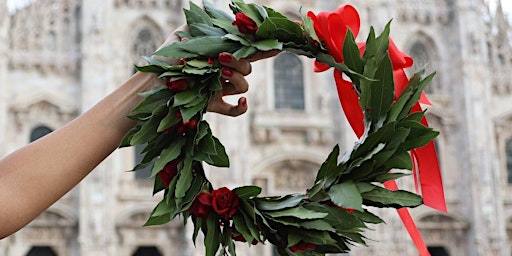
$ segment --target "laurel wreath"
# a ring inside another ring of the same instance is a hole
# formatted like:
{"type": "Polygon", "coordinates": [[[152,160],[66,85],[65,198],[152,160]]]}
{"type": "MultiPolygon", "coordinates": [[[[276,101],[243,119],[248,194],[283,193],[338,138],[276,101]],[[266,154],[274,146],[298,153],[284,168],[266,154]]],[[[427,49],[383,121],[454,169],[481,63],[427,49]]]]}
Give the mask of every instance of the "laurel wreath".
{"type": "Polygon", "coordinates": [[[125,137],[120,147],[145,145],[143,160],[135,166],[134,171],[151,165],[155,194],[163,191],[163,198],[153,211],[145,226],[164,224],[181,215],[186,223],[189,218],[194,223],[193,243],[202,230],[207,255],[235,255],[235,241],[251,243],[272,243],[280,255],[318,255],[349,252],[351,244],[365,244],[364,230],[371,224],[383,223],[382,219],[370,212],[367,207],[415,207],[422,204],[421,196],[403,190],[391,191],[382,187],[382,183],[410,175],[413,165],[408,151],[425,145],[438,135],[436,131],[422,125],[423,112],[411,113],[411,109],[418,100],[424,88],[432,80],[433,74],[422,79],[420,74],[415,74],[399,98],[394,100],[393,82],[388,79],[393,71],[388,54],[390,25],[377,37],[372,28],[367,40],[365,54],[361,57],[352,33],[348,32],[343,47],[345,56],[350,55],[352,61],[337,63],[316,35],[311,18],[304,17],[301,24],[290,20],[275,10],[254,4],[247,4],[240,0],[233,0],[230,6],[233,13],[253,21],[257,29],[248,32],[234,25],[234,18],[204,0],[204,9],[191,2],[189,10],[184,10],[189,30],[178,35],[189,40],[174,43],[158,51],[153,55],[182,60],[179,65],[172,65],[147,56],[148,65],[136,67],[140,72],[155,72],[166,83],[140,95],[145,98],[132,112],[130,118],[138,123],[125,137]],[[203,118],[209,100],[215,91],[221,89],[221,66],[216,58],[222,52],[231,52],[237,59],[246,57],[258,51],[266,51],[274,49],[291,52],[311,57],[341,71],[350,78],[359,96],[365,119],[365,133],[339,161],[340,149],[336,145],[318,171],[315,182],[305,193],[282,196],[260,197],[261,188],[256,186],[244,186],[232,189],[224,188],[214,189],[203,171],[202,162],[219,167],[229,167],[229,159],[224,147],[212,133],[208,123],[203,118]]]}

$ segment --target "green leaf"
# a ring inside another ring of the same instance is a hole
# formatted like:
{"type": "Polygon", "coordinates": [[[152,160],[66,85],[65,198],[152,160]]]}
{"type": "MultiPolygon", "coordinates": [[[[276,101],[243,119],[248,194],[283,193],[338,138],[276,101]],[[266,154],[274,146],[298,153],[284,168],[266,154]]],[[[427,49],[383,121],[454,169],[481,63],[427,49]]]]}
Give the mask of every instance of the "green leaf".
{"type": "Polygon", "coordinates": [[[214,25],[223,29],[230,34],[243,35],[238,29],[235,25],[232,24],[232,20],[220,19],[212,19],[212,21],[214,25]]]}
{"type": "Polygon", "coordinates": [[[357,211],[351,214],[353,215],[360,219],[362,221],[366,223],[378,224],[383,223],[384,223],[384,220],[372,213],[366,210],[363,212],[359,212],[357,211]]]}
{"type": "Polygon", "coordinates": [[[402,177],[406,176],[410,176],[410,174],[408,173],[385,173],[387,174],[382,174],[377,176],[375,179],[377,182],[382,183],[383,183],[390,180],[396,180],[402,177]]]}
{"type": "Polygon", "coordinates": [[[210,16],[211,17],[217,19],[225,19],[229,21],[232,21],[233,19],[230,15],[223,11],[215,8],[215,7],[210,1],[204,0],[203,1],[203,5],[205,10],[210,16]]]}
{"type": "Polygon", "coordinates": [[[160,201],[160,202],[155,208],[151,214],[152,217],[156,217],[161,216],[166,214],[170,214],[173,210],[173,208],[169,205],[167,203],[165,199],[164,199],[160,201]]]}
{"type": "MultiPolygon", "coordinates": [[[[362,79],[360,82],[360,98],[359,100],[361,108],[365,111],[365,117],[370,115],[368,115],[371,110],[372,85],[379,86],[378,84],[375,85],[373,81],[362,79]]],[[[371,58],[367,60],[367,61],[364,67],[364,71],[363,75],[367,77],[374,78],[377,71],[377,62],[375,58],[371,58]]]]}
{"type": "Polygon", "coordinates": [[[186,14],[187,24],[192,24],[196,23],[205,24],[209,26],[213,26],[213,24],[209,15],[200,7],[195,4],[191,1],[190,2],[190,12],[185,9],[184,10],[185,16],[186,14]]]}
{"type": "Polygon", "coordinates": [[[394,86],[393,69],[392,64],[387,54],[379,64],[375,76],[379,81],[372,84],[371,91],[371,95],[370,114],[372,122],[372,127],[376,129],[380,128],[384,122],[387,114],[393,102],[394,94],[394,86]]]}
{"type": "Polygon", "coordinates": [[[391,207],[395,208],[410,207],[416,207],[422,204],[422,198],[418,195],[407,191],[399,190],[393,191],[380,187],[376,187],[375,189],[369,192],[361,194],[364,200],[366,205],[378,207],[391,207]]]}
{"type": "Polygon", "coordinates": [[[334,232],[337,230],[333,227],[327,222],[323,220],[312,220],[314,221],[301,222],[300,224],[303,228],[316,230],[325,231],[329,231],[334,232]]]}
{"type": "Polygon", "coordinates": [[[302,238],[303,241],[307,243],[311,243],[317,245],[335,244],[336,242],[329,234],[329,232],[323,231],[308,230],[308,232],[303,232],[300,234],[302,238]]]}
{"type": "Polygon", "coordinates": [[[145,227],[149,226],[153,226],[162,225],[167,223],[171,221],[171,217],[170,214],[165,214],[167,215],[163,215],[154,217],[149,217],[149,218],[143,226],[145,227]]]}
{"type": "Polygon", "coordinates": [[[208,130],[207,133],[200,142],[199,145],[199,152],[202,152],[209,155],[213,155],[217,153],[215,146],[215,142],[211,133],[211,130],[208,130]]]}
{"type": "Polygon", "coordinates": [[[240,198],[243,200],[247,200],[253,197],[259,196],[258,195],[261,193],[262,189],[260,187],[256,186],[242,186],[244,187],[239,187],[234,189],[233,192],[235,192],[238,196],[240,198]]]}
{"type": "Polygon", "coordinates": [[[182,168],[179,169],[179,177],[177,181],[175,195],[176,198],[183,198],[190,187],[191,187],[192,181],[194,178],[194,174],[192,168],[192,159],[191,159],[187,157],[183,161],[182,168]]]}
{"type": "Polygon", "coordinates": [[[154,53],[157,55],[169,58],[191,58],[199,56],[210,57],[217,57],[219,53],[224,52],[233,52],[242,46],[240,44],[229,40],[223,39],[223,36],[204,36],[202,37],[198,37],[192,38],[186,41],[177,42],[163,48],[154,53]],[[188,55],[182,52],[189,53],[188,55]]]}
{"type": "Polygon", "coordinates": [[[201,97],[201,101],[195,105],[193,106],[187,107],[183,107],[181,108],[181,112],[183,120],[189,120],[193,117],[200,112],[201,112],[206,109],[208,100],[207,96],[199,96],[200,99],[201,97]]]}
{"type": "Polygon", "coordinates": [[[173,107],[177,107],[189,103],[195,99],[199,96],[196,91],[187,90],[182,92],[177,93],[174,97],[174,100],[173,107]]]}
{"type": "Polygon", "coordinates": [[[141,113],[152,113],[156,106],[160,105],[168,101],[171,96],[170,92],[166,86],[159,86],[149,91],[138,94],[145,98],[130,112],[134,114],[141,113]]]}
{"type": "Polygon", "coordinates": [[[256,53],[258,50],[256,47],[252,46],[245,46],[241,48],[234,53],[233,52],[233,57],[238,60],[241,59],[248,57],[256,53]]]}
{"type": "Polygon", "coordinates": [[[359,211],[363,211],[362,206],[362,199],[361,194],[356,185],[353,181],[345,181],[345,182],[338,184],[332,186],[328,192],[332,202],[339,206],[349,209],[354,209],[359,211]]]}
{"type": "Polygon", "coordinates": [[[226,35],[226,33],[223,29],[205,24],[199,23],[194,23],[196,24],[192,24],[188,25],[189,30],[193,35],[200,36],[222,36],[226,35]]]}
{"type": "Polygon", "coordinates": [[[306,43],[306,41],[303,35],[304,32],[300,26],[287,18],[274,17],[270,17],[263,22],[259,27],[258,31],[256,33],[257,38],[270,39],[276,39],[281,42],[293,42],[302,45],[306,43]]]}
{"type": "Polygon", "coordinates": [[[335,175],[337,175],[332,172],[336,169],[337,165],[337,160],[339,156],[340,150],[339,145],[336,145],[331,152],[324,163],[321,166],[317,174],[316,181],[318,181],[322,179],[326,176],[330,176],[335,175]]]}
{"type": "Polygon", "coordinates": [[[158,136],[157,131],[160,121],[158,118],[151,118],[151,119],[143,124],[139,131],[134,134],[133,135],[130,141],[131,146],[132,145],[140,145],[148,142],[158,136]]]}
{"type": "Polygon", "coordinates": [[[354,214],[350,214],[345,210],[340,209],[336,207],[332,207],[316,203],[312,203],[304,205],[304,207],[311,210],[328,213],[328,217],[327,215],[323,220],[329,223],[334,227],[340,232],[349,232],[359,231],[360,229],[366,227],[364,223],[356,217],[359,211],[354,212],[354,214]]]}
{"type": "Polygon", "coordinates": [[[282,50],[283,46],[283,43],[280,42],[276,39],[266,39],[268,40],[263,40],[255,42],[252,45],[258,49],[258,50],[263,51],[278,50],[282,50]]]}
{"type": "Polygon", "coordinates": [[[157,129],[157,133],[158,131],[159,133],[179,123],[180,119],[181,118],[176,117],[176,112],[174,112],[172,108],[169,108],[168,115],[161,120],[157,129]]]}
{"type": "Polygon", "coordinates": [[[220,239],[221,233],[219,225],[218,220],[213,213],[211,213],[206,221],[207,227],[207,231],[205,236],[204,243],[206,250],[206,256],[215,256],[216,252],[217,252],[220,246],[220,239]]]}
{"type": "Polygon", "coordinates": [[[234,226],[239,233],[244,237],[246,241],[252,241],[253,237],[250,232],[249,229],[246,224],[247,223],[244,218],[242,214],[237,214],[233,216],[233,218],[234,226]]]}
{"type": "Polygon", "coordinates": [[[213,137],[213,139],[215,143],[215,147],[217,154],[215,155],[211,155],[210,157],[212,160],[211,165],[219,167],[229,167],[230,163],[229,162],[229,158],[226,152],[224,147],[219,140],[215,137],[213,137]]]}
{"type": "Polygon", "coordinates": [[[356,42],[353,34],[351,30],[349,29],[348,28],[344,43],[343,50],[344,61],[347,66],[353,70],[357,72],[362,72],[363,70],[364,64],[362,60],[361,60],[359,48],[356,42]]]}
{"type": "Polygon", "coordinates": [[[285,217],[293,217],[301,219],[320,219],[325,217],[329,214],[326,213],[313,211],[299,206],[300,207],[295,207],[278,211],[276,211],[266,212],[266,214],[274,218],[285,217]]]}
{"type": "Polygon", "coordinates": [[[121,142],[119,147],[121,148],[124,147],[128,147],[132,146],[130,143],[131,139],[132,139],[134,134],[135,134],[139,131],[142,126],[143,125],[138,124],[135,126],[126,134],[121,142]]]}
{"type": "Polygon", "coordinates": [[[435,75],[435,73],[430,74],[430,75],[418,82],[414,79],[411,79],[408,85],[405,90],[409,89],[410,87],[413,93],[413,94],[409,99],[405,105],[402,111],[399,115],[398,120],[399,120],[405,117],[410,114],[410,109],[417,103],[420,98],[421,94],[426,86],[431,82],[435,75]]]}
{"type": "Polygon", "coordinates": [[[154,181],[153,195],[157,194],[158,192],[162,191],[167,188],[166,187],[163,182],[160,178],[155,178],[154,181]]]}
{"type": "Polygon", "coordinates": [[[303,195],[288,195],[288,196],[272,198],[258,198],[253,200],[256,204],[257,209],[261,210],[262,211],[271,211],[280,210],[288,208],[295,207],[303,200],[307,197],[303,195]]]}
{"type": "Polygon", "coordinates": [[[243,37],[235,34],[227,34],[223,36],[222,39],[229,39],[229,40],[237,42],[244,46],[250,46],[251,44],[252,43],[243,37]]]}
{"type": "Polygon", "coordinates": [[[261,26],[261,24],[268,16],[268,15],[265,10],[261,7],[255,4],[247,4],[242,1],[237,0],[233,0],[235,1],[232,1],[239,9],[249,17],[259,26],[261,26]]]}
{"type": "Polygon", "coordinates": [[[181,150],[187,139],[181,138],[180,139],[173,141],[170,146],[162,150],[160,157],[157,159],[153,167],[151,177],[153,177],[159,172],[160,172],[167,163],[175,159],[181,154],[181,150]]]}

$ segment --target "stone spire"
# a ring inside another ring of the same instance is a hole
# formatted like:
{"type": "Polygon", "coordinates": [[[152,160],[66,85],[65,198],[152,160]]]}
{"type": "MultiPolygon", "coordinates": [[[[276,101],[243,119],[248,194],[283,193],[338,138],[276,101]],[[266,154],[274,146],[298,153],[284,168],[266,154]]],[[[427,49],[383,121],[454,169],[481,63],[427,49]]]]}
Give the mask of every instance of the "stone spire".
{"type": "Polygon", "coordinates": [[[497,34],[496,39],[499,46],[503,46],[503,44],[507,44],[509,41],[508,31],[510,31],[510,24],[503,10],[503,7],[501,3],[501,0],[498,0],[494,19],[495,21],[495,25],[497,29],[497,34]]]}

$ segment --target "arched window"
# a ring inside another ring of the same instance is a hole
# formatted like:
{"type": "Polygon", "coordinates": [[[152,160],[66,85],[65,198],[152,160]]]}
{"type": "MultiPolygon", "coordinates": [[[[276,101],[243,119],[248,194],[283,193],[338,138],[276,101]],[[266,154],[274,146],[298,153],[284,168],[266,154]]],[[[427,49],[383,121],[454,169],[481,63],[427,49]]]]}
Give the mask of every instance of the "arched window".
{"type": "Polygon", "coordinates": [[[145,61],[140,56],[148,56],[152,54],[158,47],[161,43],[161,35],[160,31],[154,23],[145,19],[141,19],[143,20],[138,23],[141,24],[136,32],[132,47],[133,60],[135,64],[140,65],[145,64],[145,61]]]}
{"type": "Polygon", "coordinates": [[[31,131],[30,138],[30,142],[36,141],[38,139],[52,132],[52,129],[49,128],[45,126],[39,126],[35,128],[31,131]]]}
{"type": "MultiPolygon", "coordinates": [[[[412,44],[409,54],[414,60],[414,64],[411,70],[413,72],[417,72],[424,69],[425,71],[425,75],[428,75],[435,71],[436,69],[433,57],[429,49],[425,43],[418,41],[412,44]]],[[[436,82],[438,80],[437,73],[436,76],[432,82],[425,88],[425,92],[428,94],[436,93],[438,86],[436,82]]]]}
{"type": "Polygon", "coordinates": [[[281,109],[304,110],[305,108],[304,86],[303,71],[303,66],[301,60],[296,56],[290,53],[285,52],[277,56],[274,63],[274,85],[275,107],[277,109],[281,109]]]}
{"type": "Polygon", "coordinates": [[[450,255],[446,249],[445,247],[439,246],[428,246],[428,248],[427,248],[431,255],[432,256],[448,256],[450,255]]]}
{"type": "Polygon", "coordinates": [[[162,255],[156,246],[141,246],[139,247],[138,247],[134,254],[131,255],[133,256],[162,256],[162,255]]]}
{"type": "Polygon", "coordinates": [[[506,156],[507,170],[507,174],[508,178],[507,178],[509,186],[510,185],[512,185],[512,139],[508,139],[506,143],[506,150],[505,148],[506,156]]]}
{"type": "Polygon", "coordinates": [[[30,251],[25,255],[28,256],[57,256],[57,255],[50,246],[35,246],[30,249],[30,251]]]}

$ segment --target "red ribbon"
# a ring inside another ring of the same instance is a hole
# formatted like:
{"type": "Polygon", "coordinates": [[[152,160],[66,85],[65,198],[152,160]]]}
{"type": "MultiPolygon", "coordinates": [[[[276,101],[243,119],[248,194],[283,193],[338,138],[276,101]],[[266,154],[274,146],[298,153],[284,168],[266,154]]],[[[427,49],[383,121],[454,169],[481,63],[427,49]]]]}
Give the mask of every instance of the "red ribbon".
{"type": "MultiPolygon", "coordinates": [[[[342,49],[347,32],[350,28],[355,38],[359,32],[360,18],[356,9],[349,5],[345,5],[332,12],[321,12],[317,15],[312,12],[308,12],[308,17],[312,19],[316,33],[320,40],[324,42],[328,51],[336,61],[342,63],[344,58],[342,49]]],[[[425,205],[443,212],[447,212],[439,165],[434,145],[431,141],[424,147],[412,150],[411,157],[414,164],[413,172],[415,179],[416,190],[421,192],[425,205]]],[[[364,115],[359,103],[359,97],[351,82],[344,80],[341,71],[335,69],[334,76],[341,105],[348,121],[358,138],[364,134],[364,115]]],[[[395,100],[399,97],[409,81],[404,69],[413,66],[413,59],[399,50],[395,43],[390,38],[389,51],[389,56],[393,66],[395,100]]],[[[416,226],[407,208],[398,209],[398,213],[416,246],[422,256],[430,255],[416,226]]],[[[423,92],[420,99],[410,112],[423,111],[418,103],[431,104],[423,92]]],[[[330,69],[328,65],[315,61],[315,72],[322,72],[330,69]]],[[[398,189],[396,182],[392,181],[385,184],[387,189],[398,189]]],[[[365,43],[358,43],[362,55],[365,50],[365,43]]],[[[423,117],[422,124],[428,127],[427,121],[423,117]]]]}

